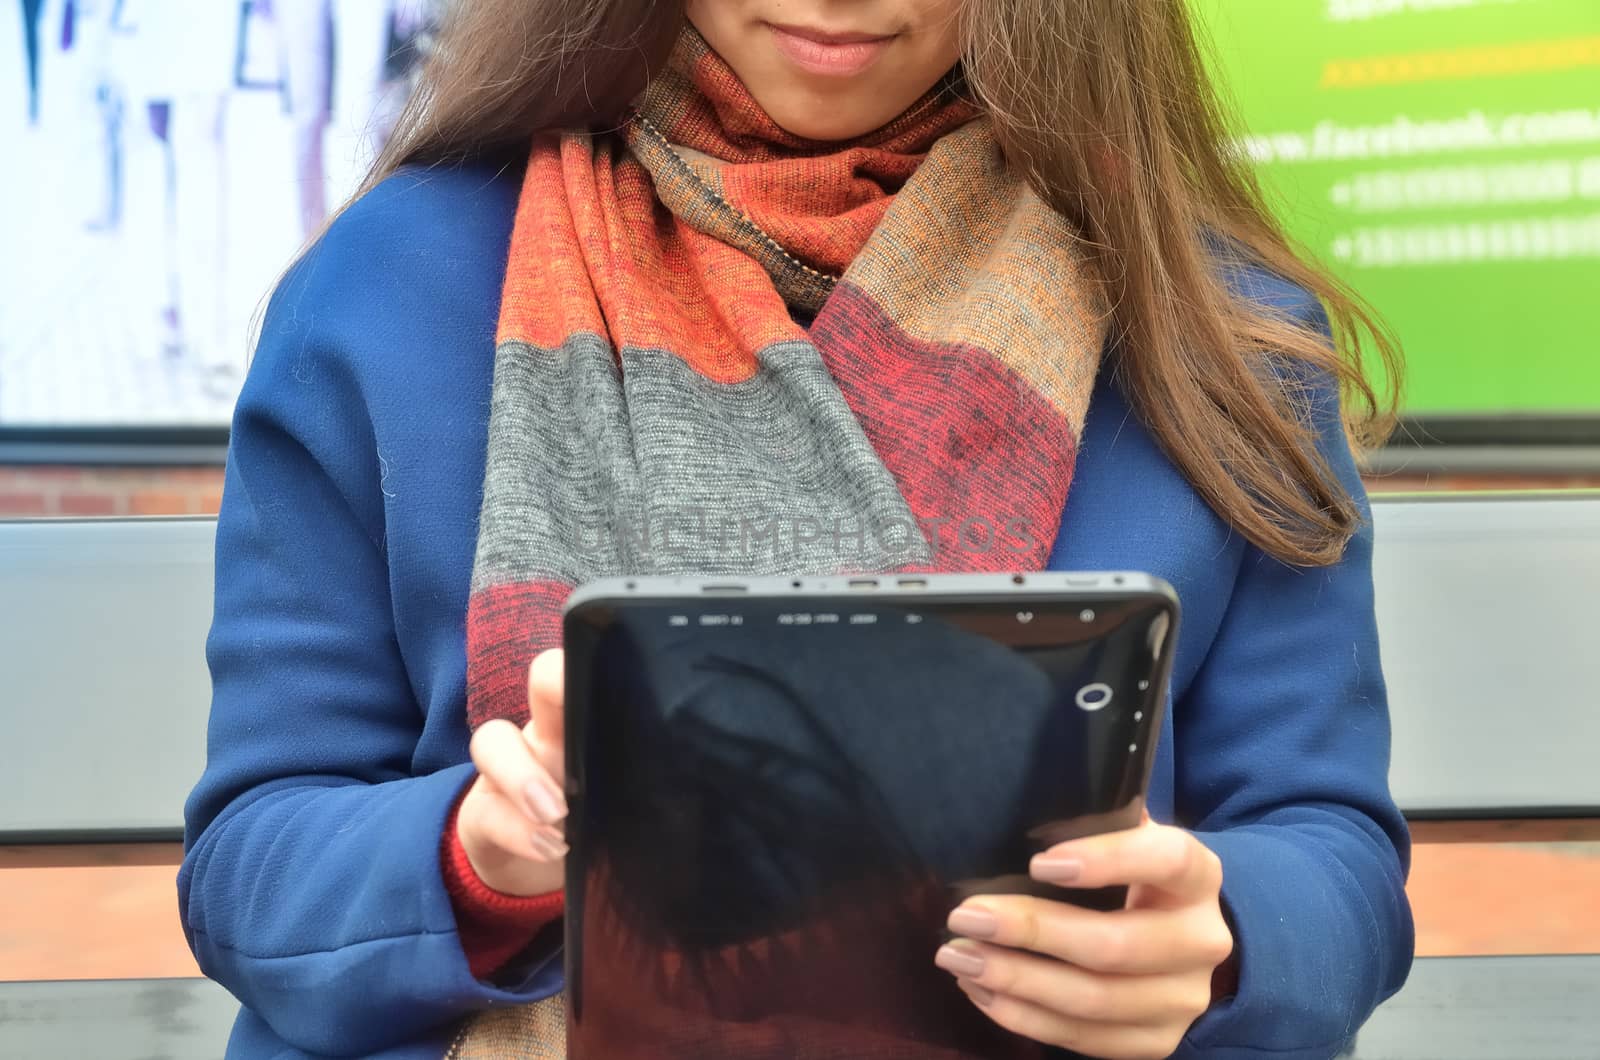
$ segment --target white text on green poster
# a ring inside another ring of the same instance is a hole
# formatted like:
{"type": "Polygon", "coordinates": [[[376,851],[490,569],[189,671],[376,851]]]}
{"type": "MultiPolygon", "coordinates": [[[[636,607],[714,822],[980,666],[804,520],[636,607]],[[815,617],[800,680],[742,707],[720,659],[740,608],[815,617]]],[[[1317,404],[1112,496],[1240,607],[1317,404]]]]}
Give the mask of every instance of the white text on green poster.
{"type": "Polygon", "coordinates": [[[1600,147],[1600,0],[1191,0],[1215,45],[1225,86],[1239,103],[1249,135],[1243,143],[1279,204],[1291,234],[1348,280],[1396,327],[1408,355],[1407,410],[1414,413],[1593,412],[1600,409],[1600,147]]]}

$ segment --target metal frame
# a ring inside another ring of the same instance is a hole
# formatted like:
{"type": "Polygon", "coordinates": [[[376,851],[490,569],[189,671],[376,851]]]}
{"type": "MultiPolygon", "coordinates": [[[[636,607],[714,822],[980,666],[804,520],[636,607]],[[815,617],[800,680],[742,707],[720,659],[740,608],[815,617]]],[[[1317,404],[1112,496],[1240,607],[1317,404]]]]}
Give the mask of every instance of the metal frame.
{"type": "Polygon", "coordinates": [[[42,428],[0,427],[0,464],[59,465],[190,466],[221,466],[225,461],[229,432],[226,427],[76,427],[42,428]]]}

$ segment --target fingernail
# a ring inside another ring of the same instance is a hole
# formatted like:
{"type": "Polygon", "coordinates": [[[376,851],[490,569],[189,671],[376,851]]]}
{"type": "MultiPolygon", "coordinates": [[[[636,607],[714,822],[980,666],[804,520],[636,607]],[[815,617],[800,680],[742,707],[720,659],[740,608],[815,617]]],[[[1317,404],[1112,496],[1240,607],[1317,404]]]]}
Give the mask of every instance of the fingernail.
{"type": "Polygon", "coordinates": [[[985,939],[994,937],[999,931],[998,918],[992,913],[981,908],[964,906],[956,908],[949,916],[947,922],[949,929],[957,934],[975,938],[985,939]]]}
{"type": "Polygon", "coordinates": [[[986,1007],[993,1003],[994,995],[992,991],[970,980],[958,978],[957,982],[959,987],[978,1005],[986,1007]]]}
{"type": "Polygon", "coordinates": [[[939,967],[959,977],[976,978],[982,975],[985,967],[985,962],[982,956],[971,949],[954,944],[945,944],[937,951],[935,963],[939,967]]]}
{"type": "Polygon", "coordinates": [[[554,838],[543,832],[535,831],[531,836],[531,843],[535,850],[551,860],[557,860],[566,856],[568,849],[566,844],[562,841],[554,838]]]}
{"type": "Polygon", "coordinates": [[[534,817],[545,823],[553,824],[566,816],[567,810],[563,799],[552,793],[549,787],[538,778],[528,782],[524,789],[525,798],[534,817]]]}
{"type": "Polygon", "coordinates": [[[1041,855],[1033,858],[1030,864],[1031,875],[1043,882],[1062,884],[1072,883],[1080,877],[1084,868],[1082,860],[1041,855]]]}

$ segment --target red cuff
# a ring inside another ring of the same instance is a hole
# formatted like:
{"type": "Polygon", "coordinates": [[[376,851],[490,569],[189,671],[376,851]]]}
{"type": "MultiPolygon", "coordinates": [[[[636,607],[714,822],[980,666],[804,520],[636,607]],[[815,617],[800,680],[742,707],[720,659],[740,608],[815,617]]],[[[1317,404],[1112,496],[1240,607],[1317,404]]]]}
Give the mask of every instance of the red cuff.
{"type": "Polygon", "coordinates": [[[493,889],[480,878],[470,863],[455,825],[460,803],[459,799],[448,819],[444,832],[441,855],[443,879],[456,915],[458,933],[472,973],[477,979],[487,979],[529,944],[542,929],[562,916],[564,911],[564,891],[534,896],[514,896],[493,889]]]}

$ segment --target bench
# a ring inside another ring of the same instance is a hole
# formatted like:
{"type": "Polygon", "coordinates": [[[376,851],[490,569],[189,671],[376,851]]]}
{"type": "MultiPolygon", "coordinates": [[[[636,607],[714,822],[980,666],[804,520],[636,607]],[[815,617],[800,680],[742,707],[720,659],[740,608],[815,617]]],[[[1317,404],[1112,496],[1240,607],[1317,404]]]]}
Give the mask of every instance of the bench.
{"type": "MultiPolygon", "coordinates": [[[[1592,766],[1600,729],[1590,658],[1600,640],[1600,493],[1375,496],[1379,616],[1394,728],[1393,790],[1423,844],[1476,839],[1600,839],[1600,772],[1592,766]]],[[[203,764],[208,682],[201,648],[209,621],[214,522],[204,517],[0,522],[0,674],[4,674],[0,742],[10,795],[0,806],[0,905],[6,901],[7,874],[153,864],[163,886],[177,863],[181,804],[203,764]],[[129,842],[143,843],[139,857],[115,856],[129,842]]],[[[1589,953],[1551,955],[1420,957],[1406,989],[1382,1008],[1359,1036],[1357,1060],[1565,1060],[1597,1054],[1600,1028],[1600,942],[1589,953]]],[[[0,1055],[219,1056],[234,1006],[225,991],[202,979],[84,971],[26,982],[0,949],[0,1055]]],[[[175,900],[159,929],[175,934],[175,900]]],[[[1512,911],[1484,908],[1483,918],[1512,911]]]]}

